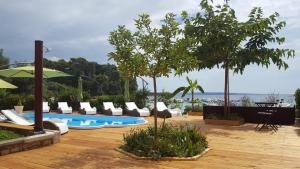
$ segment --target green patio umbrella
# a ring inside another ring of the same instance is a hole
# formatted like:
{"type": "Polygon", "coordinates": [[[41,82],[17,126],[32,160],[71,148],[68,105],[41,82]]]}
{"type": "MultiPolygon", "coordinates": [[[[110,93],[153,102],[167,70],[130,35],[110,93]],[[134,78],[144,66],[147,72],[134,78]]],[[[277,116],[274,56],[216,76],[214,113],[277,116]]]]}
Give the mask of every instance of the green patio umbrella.
{"type": "MultiPolygon", "coordinates": [[[[0,76],[8,77],[25,78],[34,78],[35,67],[33,66],[22,66],[24,67],[19,67],[6,69],[0,70],[0,76]]],[[[72,76],[68,74],[57,70],[45,68],[43,68],[43,78],[50,78],[61,77],[72,76]]]]}
{"type": "Polygon", "coordinates": [[[0,88],[3,89],[13,89],[18,87],[5,81],[1,79],[0,80],[0,88]]]}

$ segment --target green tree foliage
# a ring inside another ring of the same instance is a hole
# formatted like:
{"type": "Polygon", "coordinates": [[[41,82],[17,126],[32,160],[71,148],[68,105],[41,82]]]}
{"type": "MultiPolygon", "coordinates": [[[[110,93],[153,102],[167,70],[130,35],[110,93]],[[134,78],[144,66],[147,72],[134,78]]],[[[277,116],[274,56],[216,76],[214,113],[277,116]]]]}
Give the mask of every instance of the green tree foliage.
{"type": "Polygon", "coordinates": [[[157,130],[157,109],[156,107],[157,99],[156,78],[169,75],[174,68],[182,68],[182,65],[188,65],[187,68],[189,68],[191,64],[185,64],[189,57],[183,60],[181,56],[188,50],[181,50],[185,47],[184,43],[180,43],[180,38],[181,31],[179,28],[179,24],[176,20],[174,14],[168,13],[163,20],[159,28],[152,26],[150,16],[146,14],[139,15],[138,19],[135,20],[136,32],[132,33],[123,26],[119,26],[118,29],[110,34],[110,42],[113,44],[119,44],[113,46],[118,47],[115,52],[110,54],[110,58],[114,59],[121,71],[129,72],[131,76],[146,76],[153,79],[154,89],[154,123],[155,133],[157,130]]]}
{"type": "Polygon", "coordinates": [[[3,53],[4,50],[2,49],[0,49],[0,69],[4,69],[9,67],[4,65],[8,65],[9,63],[9,58],[5,57],[3,53]]]}
{"type": "Polygon", "coordinates": [[[202,93],[204,93],[204,92],[203,88],[199,85],[198,86],[198,82],[197,80],[193,81],[191,80],[187,77],[186,77],[188,84],[188,86],[183,86],[178,88],[173,92],[173,96],[174,96],[180,92],[183,92],[181,97],[183,97],[190,91],[192,95],[192,110],[194,110],[194,94],[196,90],[197,90],[202,93]]]}
{"type": "MultiPolygon", "coordinates": [[[[120,74],[116,67],[116,66],[108,64],[101,65],[95,62],[90,62],[83,58],[71,58],[70,61],[60,60],[56,62],[44,59],[44,67],[51,68],[63,71],[72,75],[74,77],[67,78],[63,78],[51,79],[51,81],[59,82],[59,83],[74,87],[77,87],[78,82],[78,78],[80,75],[83,79],[83,91],[88,92],[91,96],[104,95],[118,95],[124,92],[124,80],[121,79],[120,74]]],[[[129,80],[130,86],[129,90],[132,92],[137,89],[137,85],[136,80],[133,78],[129,80]]]]}
{"type": "Polygon", "coordinates": [[[228,115],[229,89],[229,70],[232,70],[237,73],[242,73],[247,65],[252,64],[262,65],[267,67],[273,62],[279,69],[282,68],[286,69],[288,66],[284,59],[285,58],[294,57],[294,50],[281,48],[270,47],[272,46],[284,44],[285,38],[277,35],[280,30],[286,26],[285,21],[278,21],[279,14],[275,13],[269,16],[264,17],[262,8],[258,7],[253,8],[248,17],[248,20],[244,22],[238,20],[233,9],[228,4],[213,6],[210,0],[202,0],[200,6],[202,10],[191,17],[185,12],[181,13],[185,24],[185,36],[189,46],[188,48],[189,54],[193,55],[199,59],[197,69],[208,68],[212,68],[216,66],[225,69],[225,78],[224,99],[225,103],[224,110],[225,115],[228,115]]]}
{"type": "Polygon", "coordinates": [[[124,94],[125,100],[127,100],[128,101],[130,96],[129,91],[129,78],[135,77],[139,74],[135,73],[140,71],[138,70],[134,70],[141,68],[136,66],[131,66],[137,64],[138,64],[139,59],[134,56],[133,55],[133,51],[135,47],[134,41],[134,37],[130,30],[126,29],[125,26],[118,26],[117,30],[114,31],[110,33],[109,39],[108,39],[111,45],[114,46],[115,50],[116,51],[108,53],[109,59],[114,59],[118,66],[118,68],[122,75],[121,75],[125,82],[124,89],[124,94]]]}

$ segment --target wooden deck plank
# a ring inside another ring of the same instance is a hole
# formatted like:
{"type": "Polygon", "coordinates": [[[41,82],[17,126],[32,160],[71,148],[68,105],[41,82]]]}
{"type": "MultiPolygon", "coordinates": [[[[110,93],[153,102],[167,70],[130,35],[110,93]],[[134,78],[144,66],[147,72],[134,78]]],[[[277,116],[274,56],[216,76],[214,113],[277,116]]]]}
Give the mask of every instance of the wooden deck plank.
{"type": "MultiPolygon", "coordinates": [[[[123,133],[129,132],[132,127],[118,128],[105,128],[93,130],[71,130],[68,134],[61,136],[61,143],[51,146],[33,150],[8,155],[0,157],[0,169],[15,168],[116,168],[132,168],[136,169],[143,168],[187,169],[210,168],[262,168],[270,169],[293,168],[300,168],[300,126],[283,126],[275,133],[269,131],[259,132],[254,130],[255,124],[247,124],[237,127],[205,125],[202,119],[198,117],[178,117],[180,118],[167,119],[167,121],[177,125],[187,124],[192,125],[197,125],[207,137],[211,150],[197,161],[155,161],[135,160],[120,153],[113,149],[117,147],[122,143],[123,133]]],[[[152,123],[152,118],[148,118],[148,122],[152,123]]],[[[148,127],[146,125],[137,127],[148,127]]],[[[159,122],[163,121],[160,118],[159,122]]]]}

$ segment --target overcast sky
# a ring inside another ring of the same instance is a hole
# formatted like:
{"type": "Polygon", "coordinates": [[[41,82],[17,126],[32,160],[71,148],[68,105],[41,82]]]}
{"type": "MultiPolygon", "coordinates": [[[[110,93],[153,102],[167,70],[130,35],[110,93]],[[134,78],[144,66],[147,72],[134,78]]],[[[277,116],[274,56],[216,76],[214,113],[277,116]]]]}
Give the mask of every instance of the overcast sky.
{"type": "MultiPolygon", "coordinates": [[[[152,19],[157,23],[168,12],[180,13],[183,10],[194,12],[199,10],[198,5],[200,1],[190,0],[84,0],[45,0],[41,1],[35,0],[28,0],[24,1],[16,0],[0,0],[0,16],[1,26],[0,31],[0,48],[4,48],[4,54],[10,58],[11,62],[18,61],[33,61],[34,49],[34,40],[43,40],[46,46],[51,49],[51,52],[46,54],[45,58],[52,59],[67,59],[80,56],[92,61],[100,63],[108,63],[107,59],[107,55],[112,49],[107,40],[109,32],[113,30],[119,25],[126,25],[132,29],[133,20],[138,14],[145,13],[150,14],[152,19]]],[[[290,68],[286,71],[280,70],[273,66],[268,69],[263,68],[253,65],[247,67],[243,75],[235,75],[231,74],[230,81],[230,92],[255,93],[278,93],[282,94],[287,93],[294,93],[295,89],[300,87],[300,58],[297,57],[300,50],[300,4],[299,0],[232,0],[230,3],[236,11],[237,15],[240,20],[245,20],[251,9],[255,6],[261,6],[266,14],[268,15],[276,11],[280,13],[280,19],[287,21],[287,27],[280,33],[287,38],[284,47],[296,50],[296,58],[288,60],[290,68]]],[[[223,91],[224,77],[224,70],[213,69],[211,70],[203,70],[199,72],[192,72],[188,74],[191,79],[197,79],[207,92],[223,91]]],[[[185,78],[187,75],[181,77],[160,78],[158,81],[158,90],[172,91],[178,87],[186,84],[185,78]]],[[[152,89],[151,80],[147,79],[149,82],[149,89],[152,89]]]]}

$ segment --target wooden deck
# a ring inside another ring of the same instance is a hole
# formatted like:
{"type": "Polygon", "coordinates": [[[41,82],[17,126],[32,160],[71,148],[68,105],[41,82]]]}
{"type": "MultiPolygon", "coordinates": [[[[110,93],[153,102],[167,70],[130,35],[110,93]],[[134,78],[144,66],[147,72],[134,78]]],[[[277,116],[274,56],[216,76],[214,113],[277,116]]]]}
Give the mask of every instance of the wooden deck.
{"type": "MultiPolygon", "coordinates": [[[[192,124],[197,124],[206,135],[212,150],[196,161],[152,161],[134,160],[114,150],[117,147],[122,143],[123,134],[129,131],[131,127],[121,128],[106,128],[94,130],[71,130],[68,134],[61,136],[61,143],[51,146],[24,152],[12,154],[0,157],[0,169],[35,168],[41,169],[46,168],[127,168],[160,168],[173,169],[177,168],[188,169],[208,168],[206,169],[219,168],[240,168],[268,168],[277,169],[300,168],[300,126],[283,126],[275,133],[268,131],[258,132],[254,130],[255,124],[248,124],[238,127],[230,127],[206,125],[200,117],[193,117],[189,116],[188,118],[183,117],[170,119],[166,120],[173,123],[192,124]]],[[[149,118],[150,123],[153,118],[149,118]]]]}

